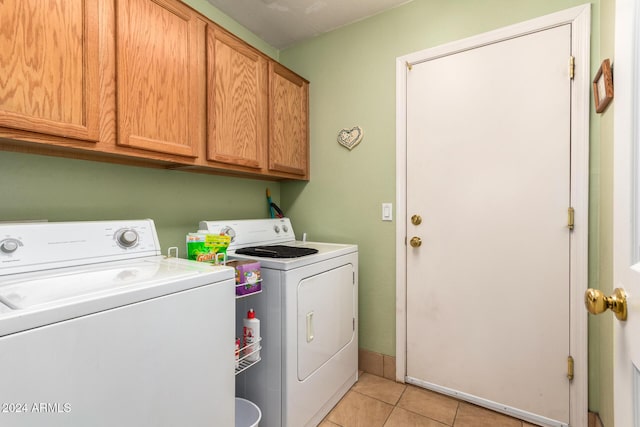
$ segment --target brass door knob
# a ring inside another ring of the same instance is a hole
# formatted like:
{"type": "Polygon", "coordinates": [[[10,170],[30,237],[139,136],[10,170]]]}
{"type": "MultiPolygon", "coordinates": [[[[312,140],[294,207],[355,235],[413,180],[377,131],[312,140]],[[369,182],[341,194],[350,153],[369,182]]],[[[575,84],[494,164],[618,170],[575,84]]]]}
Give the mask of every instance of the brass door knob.
{"type": "Polygon", "coordinates": [[[421,246],[422,242],[420,238],[415,236],[410,239],[410,245],[415,248],[421,246]]]}
{"type": "Polygon", "coordinates": [[[411,221],[413,225],[417,225],[421,224],[422,220],[421,216],[419,215],[414,215],[411,217],[411,221]]]}
{"type": "Polygon", "coordinates": [[[585,293],[585,305],[588,311],[592,314],[599,314],[609,309],[614,312],[618,320],[625,321],[627,318],[627,301],[626,294],[622,288],[616,288],[613,295],[609,297],[605,296],[600,290],[590,288],[585,293]]]}

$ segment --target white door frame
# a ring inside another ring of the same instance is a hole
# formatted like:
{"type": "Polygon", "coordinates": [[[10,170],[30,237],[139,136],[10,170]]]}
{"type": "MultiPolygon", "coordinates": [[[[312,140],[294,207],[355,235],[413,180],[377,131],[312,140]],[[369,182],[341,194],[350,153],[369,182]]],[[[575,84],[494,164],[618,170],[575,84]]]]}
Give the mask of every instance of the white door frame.
{"type": "Polygon", "coordinates": [[[588,280],[588,212],[589,174],[589,113],[591,84],[590,73],[590,3],[538,18],[400,57],[396,61],[396,286],[396,380],[404,383],[406,374],[406,315],[407,311],[406,296],[406,230],[407,226],[406,197],[407,181],[406,142],[406,78],[407,66],[480,46],[562,25],[570,24],[572,28],[572,52],[575,57],[575,76],[573,82],[571,97],[571,203],[575,210],[575,227],[570,237],[570,287],[571,291],[570,312],[570,349],[575,361],[574,376],[570,390],[570,415],[571,425],[577,427],[587,426],[588,398],[588,375],[587,316],[582,297],[587,288],[588,280]]]}

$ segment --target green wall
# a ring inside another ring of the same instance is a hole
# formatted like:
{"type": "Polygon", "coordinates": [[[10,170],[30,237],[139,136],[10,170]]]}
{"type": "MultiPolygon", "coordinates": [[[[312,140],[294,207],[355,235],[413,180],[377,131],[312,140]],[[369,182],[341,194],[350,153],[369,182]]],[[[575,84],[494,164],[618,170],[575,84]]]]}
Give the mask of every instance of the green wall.
{"type": "MultiPolygon", "coordinates": [[[[432,0],[415,0],[410,3],[387,12],[301,43],[280,53],[280,61],[310,80],[311,178],[310,183],[283,183],[282,188],[282,204],[295,222],[297,229],[306,231],[311,239],[353,242],[360,246],[360,296],[359,311],[361,348],[389,355],[395,355],[395,223],[381,221],[381,202],[395,202],[395,59],[400,56],[582,4],[585,0],[462,0],[454,1],[432,0]],[[349,128],[358,125],[364,129],[364,141],[351,152],[336,144],[336,135],[341,128],[349,128]]],[[[590,259],[589,286],[597,287],[611,278],[611,184],[610,143],[612,132],[609,126],[600,126],[600,116],[592,112],[591,132],[590,199],[590,259]],[[600,138],[608,139],[608,146],[600,148],[600,138]]],[[[605,425],[612,426],[608,413],[612,401],[610,389],[612,347],[591,344],[590,381],[596,388],[590,389],[590,408],[596,411],[603,410],[605,425]]],[[[615,0],[592,1],[592,70],[600,65],[600,39],[609,46],[613,35],[612,13],[615,0]],[[601,20],[605,34],[600,36],[601,20]],[[600,3],[605,8],[601,17],[600,3]]],[[[590,329],[590,337],[600,332],[600,322],[596,331],[590,329]]]]}
{"type": "Polygon", "coordinates": [[[269,214],[266,205],[265,188],[269,187],[275,200],[280,200],[280,184],[256,180],[231,178],[185,172],[116,165],[112,164],[8,152],[0,152],[0,220],[29,220],[70,221],[151,218],[155,221],[163,253],[171,246],[178,246],[181,257],[185,258],[185,237],[188,232],[196,231],[200,220],[211,219],[246,218],[265,217],[269,214]]]}
{"type": "MultiPolygon", "coordinates": [[[[592,140],[599,138],[599,144],[592,143],[591,160],[591,207],[590,214],[595,217],[591,219],[590,272],[590,286],[601,289],[607,296],[613,293],[613,112],[616,106],[613,101],[603,114],[592,114],[592,130],[595,134],[592,140]]],[[[613,330],[614,316],[608,315],[589,316],[589,367],[590,371],[589,406],[591,410],[599,413],[604,426],[609,427],[614,426],[613,402],[613,330]]],[[[615,0],[600,0],[599,20],[593,24],[600,26],[600,55],[592,59],[592,75],[594,75],[602,60],[608,58],[615,62],[614,52],[615,0]]]]}

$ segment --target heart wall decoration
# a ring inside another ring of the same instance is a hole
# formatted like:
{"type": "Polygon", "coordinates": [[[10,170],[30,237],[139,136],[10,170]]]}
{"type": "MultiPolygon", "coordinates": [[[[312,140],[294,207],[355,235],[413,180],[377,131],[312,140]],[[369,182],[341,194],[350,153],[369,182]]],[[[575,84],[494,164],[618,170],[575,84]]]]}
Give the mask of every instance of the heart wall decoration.
{"type": "Polygon", "coordinates": [[[343,128],[339,132],[337,138],[338,143],[343,146],[350,150],[351,150],[362,141],[363,137],[363,131],[360,126],[356,126],[350,129],[343,128]]]}

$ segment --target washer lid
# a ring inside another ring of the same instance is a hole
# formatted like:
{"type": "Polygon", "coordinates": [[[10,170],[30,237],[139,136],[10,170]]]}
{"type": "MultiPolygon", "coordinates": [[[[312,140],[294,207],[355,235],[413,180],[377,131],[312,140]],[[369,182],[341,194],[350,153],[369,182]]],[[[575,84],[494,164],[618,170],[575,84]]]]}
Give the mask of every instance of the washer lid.
{"type": "MultiPolygon", "coordinates": [[[[26,309],[66,301],[76,301],[103,296],[109,294],[126,292],[173,282],[186,281],[206,273],[216,272],[208,264],[186,263],[181,260],[159,256],[133,260],[97,264],[90,266],[60,269],[46,273],[29,273],[18,275],[13,279],[5,280],[0,285],[0,301],[13,309],[26,309]]],[[[215,281],[228,277],[217,277],[215,281]]]]}
{"type": "Polygon", "coordinates": [[[61,271],[43,275],[35,275],[25,274],[13,280],[6,280],[0,287],[0,301],[13,309],[25,309],[64,300],[96,296],[107,293],[119,292],[134,287],[144,287],[156,284],[182,280],[198,275],[203,272],[198,269],[176,268],[175,264],[154,258],[122,262],[105,263],[82,268],[61,269],[61,271]]]}
{"type": "Polygon", "coordinates": [[[11,312],[11,309],[7,306],[3,304],[0,301],[0,317],[3,313],[7,313],[11,312]]]}
{"type": "Polygon", "coordinates": [[[163,256],[155,256],[142,259],[93,264],[88,266],[67,267],[43,272],[23,273],[0,278],[0,337],[9,334],[45,325],[145,301],[207,285],[221,285],[229,287],[229,304],[233,303],[234,270],[230,267],[218,266],[175,258],[167,258],[163,256]]]}

